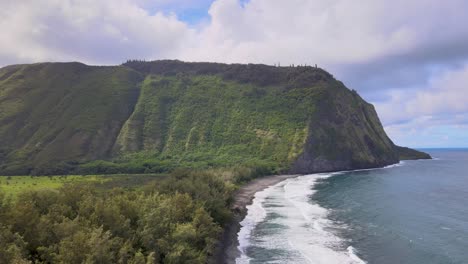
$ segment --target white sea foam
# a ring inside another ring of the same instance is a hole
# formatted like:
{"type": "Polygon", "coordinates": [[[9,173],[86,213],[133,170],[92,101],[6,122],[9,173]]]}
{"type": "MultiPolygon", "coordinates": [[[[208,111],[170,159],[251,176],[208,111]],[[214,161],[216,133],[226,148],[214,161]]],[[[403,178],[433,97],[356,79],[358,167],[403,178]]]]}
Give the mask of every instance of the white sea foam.
{"type": "MultiPolygon", "coordinates": [[[[399,163],[394,164],[383,167],[382,169],[386,169],[395,167],[399,167],[404,165],[405,161],[399,161],[399,163]]],[[[369,169],[372,170],[374,169],[369,169]]],[[[377,167],[376,169],[378,169],[377,167]]]]}
{"type": "MultiPolygon", "coordinates": [[[[329,210],[313,202],[310,197],[316,192],[313,187],[320,178],[325,178],[346,172],[346,171],[332,173],[307,175],[289,179],[256,193],[251,205],[247,206],[248,212],[245,218],[241,223],[241,229],[238,234],[240,257],[235,260],[238,264],[251,263],[246,251],[248,247],[254,246],[268,250],[276,250],[287,253],[272,260],[268,263],[297,263],[332,264],[336,263],[345,264],[361,264],[366,263],[356,255],[356,249],[351,246],[345,247],[345,241],[329,230],[346,227],[328,219],[329,210]],[[269,223],[279,226],[275,232],[263,233],[257,237],[252,237],[254,229],[267,218],[268,214],[278,216],[269,220],[269,223]]],[[[399,163],[380,168],[352,170],[361,171],[392,168],[404,165],[404,160],[399,163]]]]}
{"type": "Polygon", "coordinates": [[[267,250],[276,250],[284,252],[269,263],[331,263],[366,263],[357,256],[352,248],[344,248],[344,241],[327,229],[333,228],[335,224],[327,218],[329,211],[310,200],[310,196],[314,193],[313,187],[318,179],[335,175],[331,174],[320,174],[308,175],[286,180],[261,192],[257,193],[252,205],[248,207],[248,213],[245,219],[241,223],[242,227],[238,235],[240,244],[239,249],[242,254],[235,263],[249,263],[250,259],[245,252],[248,247],[253,246],[267,250]],[[268,218],[268,223],[280,226],[275,230],[271,230],[256,237],[251,237],[255,227],[267,218],[269,213],[278,217],[268,218]]]}
{"type": "Polygon", "coordinates": [[[257,224],[264,220],[267,215],[266,209],[262,206],[265,199],[271,192],[275,186],[271,186],[261,191],[256,193],[253,200],[252,204],[246,207],[248,212],[244,219],[240,222],[241,228],[238,234],[238,238],[239,244],[238,248],[241,253],[241,257],[236,260],[236,263],[249,263],[250,259],[246,254],[245,250],[250,245],[249,241],[253,230],[257,224]]]}
{"type": "Polygon", "coordinates": [[[362,264],[366,263],[356,255],[356,249],[354,247],[350,246],[347,249],[349,257],[356,263],[364,263],[362,264]]]}

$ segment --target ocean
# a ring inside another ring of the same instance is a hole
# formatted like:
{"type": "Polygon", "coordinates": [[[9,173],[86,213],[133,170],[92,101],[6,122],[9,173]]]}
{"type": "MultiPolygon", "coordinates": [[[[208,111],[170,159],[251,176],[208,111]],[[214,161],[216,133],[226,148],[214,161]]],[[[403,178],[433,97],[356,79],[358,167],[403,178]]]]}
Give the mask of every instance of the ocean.
{"type": "Polygon", "coordinates": [[[444,263],[468,263],[468,149],[424,149],[435,158],[428,160],[405,161],[385,168],[345,172],[307,175],[286,180],[257,193],[252,204],[248,208],[247,216],[241,223],[242,227],[238,235],[242,255],[235,262],[240,263],[370,263],[385,264],[406,263],[411,264],[444,263]]]}

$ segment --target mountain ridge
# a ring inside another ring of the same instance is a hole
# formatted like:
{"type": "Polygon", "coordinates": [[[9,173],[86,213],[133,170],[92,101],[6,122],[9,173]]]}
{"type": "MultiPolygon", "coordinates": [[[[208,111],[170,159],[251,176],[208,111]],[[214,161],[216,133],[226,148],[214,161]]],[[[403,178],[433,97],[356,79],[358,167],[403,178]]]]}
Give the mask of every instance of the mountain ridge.
{"type": "Polygon", "coordinates": [[[0,70],[0,174],[124,173],[167,172],[178,167],[259,166],[274,172],[306,173],[385,166],[397,162],[401,158],[430,158],[427,154],[396,146],[387,136],[373,107],[323,69],[309,66],[279,67],[257,64],[190,63],[170,60],[148,62],[132,61],[116,66],[89,66],[78,62],[64,63],[43,63],[6,66],[0,70]]]}

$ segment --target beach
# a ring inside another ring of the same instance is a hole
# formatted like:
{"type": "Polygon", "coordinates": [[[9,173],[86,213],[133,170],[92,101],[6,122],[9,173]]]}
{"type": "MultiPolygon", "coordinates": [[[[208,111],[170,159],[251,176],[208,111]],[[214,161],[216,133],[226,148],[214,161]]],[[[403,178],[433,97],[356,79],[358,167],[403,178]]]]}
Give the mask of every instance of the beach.
{"type": "Polygon", "coordinates": [[[228,264],[235,263],[236,258],[241,255],[238,249],[239,243],[237,237],[237,235],[240,229],[240,223],[244,218],[247,212],[246,207],[251,204],[256,193],[263,190],[268,187],[276,184],[287,179],[296,177],[300,175],[276,175],[272,176],[268,176],[256,179],[242,186],[234,193],[233,198],[234,200],[230,209],[233,211],[234,215],[230,223],[225,226],[223,234],[218,246],[215,251],[213,257],[209,263],[224,263],[228,264]]]}

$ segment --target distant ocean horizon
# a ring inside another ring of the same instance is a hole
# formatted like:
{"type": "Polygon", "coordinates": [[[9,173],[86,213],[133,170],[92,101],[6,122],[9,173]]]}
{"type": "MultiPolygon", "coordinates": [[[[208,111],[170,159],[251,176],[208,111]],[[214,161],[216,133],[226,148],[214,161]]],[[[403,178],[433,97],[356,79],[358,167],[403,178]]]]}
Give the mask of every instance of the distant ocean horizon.
{"type": "Polygon", "coordinates": [[[468,194],[468,148],[417,148],[432,155],[433,160],[404,161],[384,168],[333,173],[312,174],[286,180],[257,193],[252,205],[248,207],[248,213],[243,222],[239,237],[241,256],[236,263],[389,263],[468,263],[468,194]]]}
{"type": "Polygon", "coordinates": [[[430,152],[438,154],[437,150],[438,151],[468,151],[468,147],[443,147],[433,148],[423,147],[421,148],[412,148],[414,149],[427,152],[429,153],[430,152]]]}

